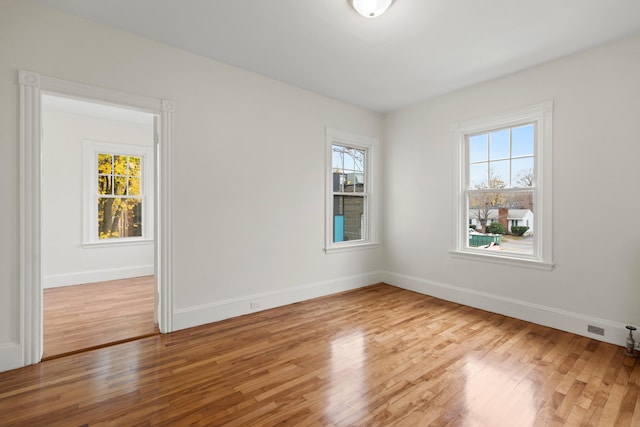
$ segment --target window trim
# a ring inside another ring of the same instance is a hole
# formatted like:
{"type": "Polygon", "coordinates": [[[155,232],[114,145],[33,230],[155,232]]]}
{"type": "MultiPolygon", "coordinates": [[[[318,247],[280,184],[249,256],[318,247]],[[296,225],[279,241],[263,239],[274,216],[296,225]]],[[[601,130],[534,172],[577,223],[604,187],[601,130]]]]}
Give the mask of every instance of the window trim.
{"type": "Polygon", "coordinates": [[[83,233],[82,248],[148,244],[153,243],[154,235],[154,221],[153,208],[154,198],[153,159],[154,147],[150,145],[140,145],[115,143],[91,140],[83,140],[83,233]],[[97,220],[98,211],[96,198],[98,195],[96,191],[98,179],[98,171],[96,159],[99,153],[104,153],[131,156],[137,156],[141,158],[142,179],[141,192],[143,214],[142,237],[126,237],[114,239],[99,239],[97,220]]]}
{"type": "Polygon", "coordinates": [[[377,239],[377,198],[375,198],[377,169],[377,153],[379,142],[377,138],[353,134],[327,127],[326,132],[325,157],[325,245],[324,249],[327,254],[354,250],[372,248],[379,246],[377,239]],[[333,242],[333,175],[332,148],[334,144],[342,145],[358,149],[365,150],[365,192],[363,196],[364,200],[364,221],[363,238],[359,240],[339,242],[333,242]]]}
{"type": "Polygon", "coordinates": [[[452,125],[453,163],[454,167],[452,207],[452,239],[450,252],[454,257],[487,261],[503,264],[551,270],[553,266],[552,249],[552,171],[553,101],[547,101],[542,103],[486,117],[457,122],[452,125]],[[468,230],[467,219],[468,212],[465,194],[468,169],[466,142],[468,136],[503,128],[520,126],[529,123],[534,123],[536,127],[536,142],[534,152],[534,172],[536,179],[536,185],[534,191],[534,204],[536,211],[534,219],[534,255],[487,251],[467,247],[468,230]]]}

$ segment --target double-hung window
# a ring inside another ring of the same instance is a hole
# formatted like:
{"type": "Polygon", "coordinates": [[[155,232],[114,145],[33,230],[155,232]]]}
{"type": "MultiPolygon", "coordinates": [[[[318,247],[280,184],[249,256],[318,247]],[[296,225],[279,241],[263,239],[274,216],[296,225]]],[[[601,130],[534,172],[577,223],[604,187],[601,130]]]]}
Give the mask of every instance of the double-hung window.
{"type": "Polygon", "coordinates": [[[153,228],[152,220],[153,204],[153,162],[151,146],[143,146],[84,141],[85,180],[85,222],[84,243],[93,243],[137,242],[153,239],[153,228]]]}
{"type": "Polygon", "coordinates": [[[327,252],[375,245],[374,200],[373,187],[377,139],[350,134],[328,128],[326,147],[327,152],[326,179],[327,196],[326,203],[326,241],[325,248],[327,252]]]}
{"type": "Polygon", "coordinates": [[[457,123],[453,125],[454,163],[456,167],[454,181],[454,209],[455,215],[452,251],[454,255],[548,269],[552,268],[551,245],[551,177],[552,103],[549,102],[490,117],[457,123]]]}

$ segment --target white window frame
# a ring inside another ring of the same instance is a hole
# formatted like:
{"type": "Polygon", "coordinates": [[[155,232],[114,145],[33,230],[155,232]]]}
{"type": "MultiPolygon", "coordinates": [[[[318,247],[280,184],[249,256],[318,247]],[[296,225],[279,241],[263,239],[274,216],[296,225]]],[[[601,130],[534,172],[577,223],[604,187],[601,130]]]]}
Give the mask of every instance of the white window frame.
{"type": "Polygon", "coordinates": [[[379,246],[377,239],[377,201],[375,195],[375,191],[377,167],[377,154],[379,142],[377,138],[353,134],[335,129],[327,128],[326,133],[325,166],[325,186],[326,190],[325,211],[325,253],[331,253],[361,249],[371,248],[379,246]],[[339,242],[333,242],[333,217],[334,207],[332,148],[334,144],[340,145],[365,151],[365,178],[364,193],[360,193],[364,199],[364,215],[362,231],[362,239],[358,240],[339,242]]]}
{"type": "Polygon", "coordinates": [[[115,143],[89,140],[83,140],[83,191],[84,195],[83,202],[84,213],[83,218],[83,247],[109,246],[139,244],[152,244],[154,237],[154,220],[153,209],[154,197],[153,146],[115,143]],[[98,176],[97,157],[99,153],[112,154],[130,156],[136,156],[141,158],[141,192],[143,217],[142,236],[105,239],[99,239],[97,219],[98,215],[97,198],[98,176]]]}
{"type": "Polygon", "coordinates": [[[454,257],[479,260],[549,270],[553,269],[552,248],[552,171],[553,101],[547,101],[542,103],[487,117],[454,123],[452,127],[453,156],[454,174],[453,181],[452,234],[451,253],[454,257]],[[468,247],[468,210],[466,192],[468,165],[467,139],[470,135],[534,123],[536,129],[534,151],[534,171],[535,181],[533,191],[533,201],[535,210],[534,223],[534,239],[532,255],[501,251],[492,251],[468,247]]]}

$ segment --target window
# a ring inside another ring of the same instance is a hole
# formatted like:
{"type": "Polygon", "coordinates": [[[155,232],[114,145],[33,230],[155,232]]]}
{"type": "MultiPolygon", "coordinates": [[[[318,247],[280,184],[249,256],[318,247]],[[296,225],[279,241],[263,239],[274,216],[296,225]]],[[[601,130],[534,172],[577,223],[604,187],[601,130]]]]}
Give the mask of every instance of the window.
{"type": "Polygon", "coordinates": [[[85,140],[84,151],[85,173],[85,243],[137,242],[152,239],[153,185],[153,174],[152,147],[94,142],[85,140]]]}
{"type": "Polygon", "coordinates": [[[109,153],[98,153],[97,157],[98,173],[97,179],[98,191],[98,239],[109,239],[142,236],[142,205],[141,182],[141,157],[109,153]]]}
{"type": "Polygon", "coordinates": [[[456,196],[454,202],[455,221],[452,253],[458,256],[473,257],[487,260],[545,268],[552,268],[551,247],[551,171],[552,103],[548,102],[490,118],[457,123],[453,127],[456,174],[454,178],[456,196]]]}
{"type": "Polygon", "coordinates": [[[326,241],[325,248],[326,252],[336,251],[351,248],[361,248],[376,245],[375,236],[373,183],[374,179],[374,163],[377,141],[373,138],[358,136],[334,130],[327,129],[327,165],[326,186],[327,190],[326,213],[326,241]]]}

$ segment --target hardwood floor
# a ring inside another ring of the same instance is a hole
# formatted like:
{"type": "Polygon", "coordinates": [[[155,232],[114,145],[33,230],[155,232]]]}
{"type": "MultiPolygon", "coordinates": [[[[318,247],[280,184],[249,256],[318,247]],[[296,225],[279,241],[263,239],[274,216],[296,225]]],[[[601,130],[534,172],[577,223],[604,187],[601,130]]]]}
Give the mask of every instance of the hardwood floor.
{"type": "Polygon", "coordinates": [[[129,279],[45,289],[43,293],[44,333],[44,359],[63,355],[159,333],[154,321],[154,276],[144,276],[129,279]]]}
{"type": "Polygon", "coordinates": [[[100,425],[349,426],[519,426],[582,425],[623,426],[640,424],[640,369],[633,358],[625,357],[624,348],[381,284],[164,335],[160,335],[61,358],[0,374],[0,425],[57,426],[100,425]]]}

